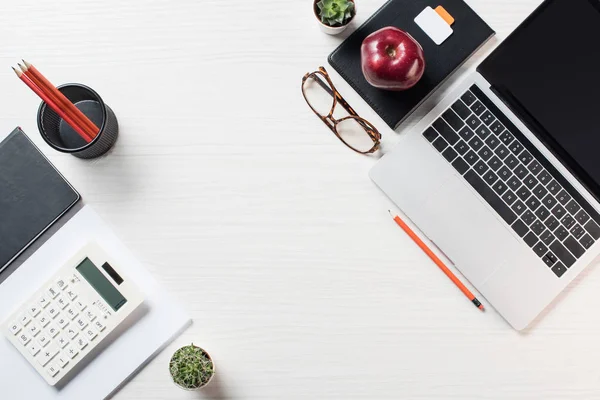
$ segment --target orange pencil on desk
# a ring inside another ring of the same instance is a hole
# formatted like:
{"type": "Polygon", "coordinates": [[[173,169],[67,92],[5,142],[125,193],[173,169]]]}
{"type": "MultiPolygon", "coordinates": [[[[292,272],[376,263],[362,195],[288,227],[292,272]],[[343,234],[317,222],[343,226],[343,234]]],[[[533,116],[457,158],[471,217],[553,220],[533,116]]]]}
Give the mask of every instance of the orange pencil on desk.
{"type": "Polygon", "coordinates": [[[414,232],[400,217],[392,215],[390,210],[390,214],[394,219],[394,220],[409,236],[449,278],[465,295],[476,307],[483,311],[484,307],[478,300],[469,290],[453,273],[414,232]]]}

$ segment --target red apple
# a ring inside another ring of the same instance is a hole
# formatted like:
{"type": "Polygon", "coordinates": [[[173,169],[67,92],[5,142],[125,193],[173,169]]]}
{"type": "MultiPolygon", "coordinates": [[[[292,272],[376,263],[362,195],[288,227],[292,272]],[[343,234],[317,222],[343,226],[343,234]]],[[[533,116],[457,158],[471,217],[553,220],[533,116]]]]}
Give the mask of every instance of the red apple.
{"type": "Polygon", "coordinates": [[[413,87],[421,78],[425,69],[425,59],[422,47],[411,35],[395,27],[390,26],[381,29],[368,36],[363,42],[361,48],[361,66],[365,78],[372,86],[386,90],[401,91],[413,87]]]}

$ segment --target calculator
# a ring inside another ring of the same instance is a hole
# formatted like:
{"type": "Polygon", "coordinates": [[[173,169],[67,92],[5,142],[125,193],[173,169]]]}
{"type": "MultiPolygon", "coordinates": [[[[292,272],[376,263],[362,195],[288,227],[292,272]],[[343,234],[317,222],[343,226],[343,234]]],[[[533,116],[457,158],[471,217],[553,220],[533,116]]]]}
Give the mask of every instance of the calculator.
{"type": "Polygon", "coordinates": [[[62,384],[76,374],[80,368],[75,367],[88,363],[98,351],[110,342],[109,337],[117,335],[125,326],[124,322],[144,301],[143,295],[133,283],[125,277],[117,264],[95,243],[89,243],[81,249],[7,319],[2,325],[3,333],[22,355],[51,386],[62,384]]]}

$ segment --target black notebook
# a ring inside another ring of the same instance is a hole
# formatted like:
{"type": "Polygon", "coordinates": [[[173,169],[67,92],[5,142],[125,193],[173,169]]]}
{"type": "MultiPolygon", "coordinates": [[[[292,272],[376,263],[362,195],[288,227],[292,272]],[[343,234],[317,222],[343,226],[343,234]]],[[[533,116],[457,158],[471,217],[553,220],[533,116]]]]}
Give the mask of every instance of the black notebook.
{"type": "Polygon", "coordinates": [[[457,69],[478,49],[494,35],[494,31],[462,0],[390,0],[338,47],[329,57],[329,63],[363,98],[380,116],[393,130],[424,101],[457,69]],[[413,88],[400,92],[387,91],[373,87],[365,79],[362,72],[360,50],[363,40],[370,34],[386,26],[394,26],[411,34],[423,47],[426,63],[426,67],[423,77],[413,88]],[[452,27],[453,33],[439,47],[413,20],[428,6],[434,9],[441,5],[456,19],[452,27]]]}
{"type": "Polygon", "coordinates": [[[79,200],[80,196],[44,156],[21,130],[17,128],[4,140],[0,144],[0,273],[15,258],[79,200]]]}

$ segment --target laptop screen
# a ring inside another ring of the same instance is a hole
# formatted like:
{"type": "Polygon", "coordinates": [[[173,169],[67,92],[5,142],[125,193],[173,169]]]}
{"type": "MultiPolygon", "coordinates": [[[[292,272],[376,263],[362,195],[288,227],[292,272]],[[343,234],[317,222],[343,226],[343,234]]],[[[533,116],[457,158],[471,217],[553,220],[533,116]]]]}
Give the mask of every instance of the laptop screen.
{"type": "Polygon", "coordinates": [[[600,197],[600,0],[549,0],[542,5],[479,66],[478,71],[491,83],[492,87],[522,120],[553,152],[596,197],[600,197]]]}

